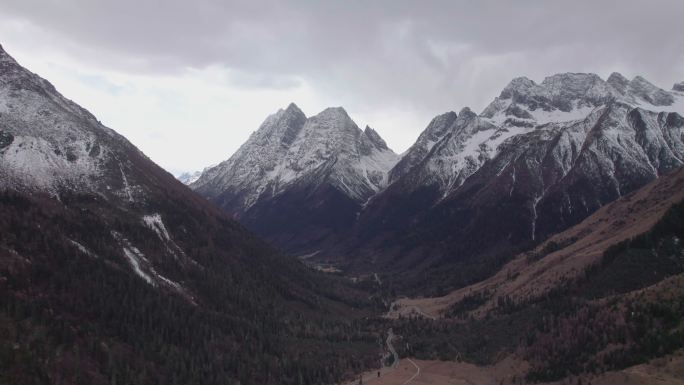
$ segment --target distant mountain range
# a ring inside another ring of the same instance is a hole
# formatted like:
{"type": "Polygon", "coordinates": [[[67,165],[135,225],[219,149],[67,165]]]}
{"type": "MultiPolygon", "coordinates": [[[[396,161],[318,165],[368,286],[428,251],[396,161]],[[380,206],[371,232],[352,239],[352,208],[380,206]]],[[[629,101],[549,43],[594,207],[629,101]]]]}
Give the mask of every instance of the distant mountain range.
{"type": "Polygon", "coordinates": [[[395,154],[373,128],[360,129],[342,108],[330,108],[308,118],[294,103],[270,116],[233,156],[214,167],[181,176],[199,195],[152,162],[131,143],[58,92],[50,83],[25,69],[0,48],[0,384],[329,384],[345,382],[372,368],[371,376],[409,374],[392,361],[398,356],[441,361],[416,372],[402,382],[431,379],[429,371],[441,365],[463,365],[492,373],[492,383],[564,382],[624,383],[621,373],[614,382],[599,382],[595,374],[624,369],[656,357],[669,357],[653,364],[656,379],[683,359],[674,353],[684,346],[684,247],[684,83],[664,91],[640,77],[629,80],[615,73],[606,80],[592,74],[558,74],[538,84],[526,78],[514,79],[480,115],[467,108],[435,116],[413,146],[401,155],[395,154]],[[233,218],[296,257],[285,255],[268,245],[233,218]]]}
{"type": "Polygon", "coordinates": [[[205,171],[191,187],[238,218],[243,224],[293,254],[315,254],[320,259],[335,259],[351,268],[385,271],[388,267],[402,271],[427,269],[485,257],[496,258],[535,243],[582,220],[602,206],[684,164],[684,88],[680,82],[667,92],[638,76],[630,80],[615,72],[606,81],[594,74],[569,73],[550,76],[539,84],[527,78],[515,78],[479,115],[465,107],[457,114],[450,111],[434,118],[409,150],[397,157],[373,129],[360,130],[341,108],[328,109],[309,119],[294,105],[271,116],[230,159],[205,171]]]}
{"type": "Polygon", "coordinates": [[[184,184],[188,185],[194,182],[201,176],[202,172],[203,171],[196,171],[192,172],[184,172],[177,175],[176,178],[184,184]]]}

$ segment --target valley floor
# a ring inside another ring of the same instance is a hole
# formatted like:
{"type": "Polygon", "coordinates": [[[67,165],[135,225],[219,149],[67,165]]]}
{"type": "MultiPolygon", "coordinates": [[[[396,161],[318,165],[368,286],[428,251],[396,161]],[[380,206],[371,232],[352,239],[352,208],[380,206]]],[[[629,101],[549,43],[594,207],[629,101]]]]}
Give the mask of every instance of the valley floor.
{"type": "Polygon", "coordinates": [[[364,384],[385,385],[423,384],[442,385],[463,385],[498,384],[502,381],[509,381],[514,378],[519,378],[521,369],[525,367],[524,363],[511,359],[506,359],[494,366],[479,366],[467,363],[430,360],[421,360],[408,358],[401,360],[395,370],[383,374],[379,378],[376,373],[370,372],[364,375],[364,384]]]}
{"type": "MultiPolygon", "coordinates": [[[[582,384],[603,385],[680,385],[684,384],[684,348],[671,355],[651,360],[647,363],[631,367],[618,371],[608,372],[595,377],[585,377],[581,378],[582,384]]],[[[559,382],[551,383],[554,385],[577,384],[579,379],[574,378],[559,382]]]]}
{"type": "MultiPolygon", "coordinates": [[[[370,371],[363,374],[363,384],[382,385],[406,385],[411,384],[450,385],[489,385],[525,383],[521,371],[525,369],[525,363],[508,357],[495,366],[479,366],[463,362],[456,362],[412,359],[408,358],[400,360],[399,365],[393,370],[383,370],[379,378],[376,371],[370,371]]],[[[618,371],[614,371],[591,377],[572,377],[559,382],[547,383],[539,385],[568,385],[572,384],[613,385],[684,385],[684,349],[672,355],[652,360],[647,363],[635,366],[618,371]]],[[[348,384],[358,384],[358,380],[348,384]]]]}

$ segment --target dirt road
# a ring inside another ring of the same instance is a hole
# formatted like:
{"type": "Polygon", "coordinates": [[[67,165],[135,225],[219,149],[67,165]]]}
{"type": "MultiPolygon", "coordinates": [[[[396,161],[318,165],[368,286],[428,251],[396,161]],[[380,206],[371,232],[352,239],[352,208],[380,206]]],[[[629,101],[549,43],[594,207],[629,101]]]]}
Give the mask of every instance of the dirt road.
{"type": "MultiPolygon", "coordinates": [[[[385,357],[383,357],[383,365],[381,369],[367,372],[362,375],[362,382],[365,384],[371,382],[376,379],[379,378],[378,373],[379,372],[381,378],[394,370],[398,367],[400,361],[399,356],[395,349],[393,345],[393,341],[396,337],[391,328],[390,327],[386,340],[386,344],[388,351],[392,357],[392,364],[388,366],[385,366],[385,357]]],[[[348,383],[348,385],[359,385],[360,381],[359,379],[355,379],[355,380],[348,383]]]]}

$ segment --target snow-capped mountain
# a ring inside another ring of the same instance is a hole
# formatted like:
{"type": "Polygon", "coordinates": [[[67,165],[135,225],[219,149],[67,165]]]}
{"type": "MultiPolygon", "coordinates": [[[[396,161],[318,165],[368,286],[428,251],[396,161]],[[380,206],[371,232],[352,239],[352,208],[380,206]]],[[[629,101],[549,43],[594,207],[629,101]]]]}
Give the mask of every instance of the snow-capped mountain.
{"type": "Polygon", "coordinates": [[[398,163],[390,170],[389,177],[390,182],[394,182],[409,171],[424,159],[432,149],[436,143],[442,140],[447,133],[449,129],[453,124],[457,117],[456,112],[450,111],[434,118],[420,135],[417,140],[402,156],[398,163]]]}
{"type": "MultiPolygon", "coordinates": [[[[65,216],[61,219],[67,228],[58,240],[86,256],[107,258],[156,289],[169,291],[194,303],[195,294],[191,284],[185,285],[179,281],[190,271],[202,271],[205,262],[191,251],[195,246],[187,236],[196,231],[206,232],[212,221],[225,219],[212,206],[192,192],[155,164],[123,137],[100,123],[92,114],[60,94],[50,83],[22,67],[0,47],[0,194],[57,202],[54,217],[65,216]],[[69,222],[75,218],[88,218],[93,211],[97,216],[84,231],[74,230],[80,226],[69,222]],[[205,220],[200,229],[180,220],[179,215],[188,215],[205,220]],[[97,234],[94,239],[89,232],[97,234]],[[176,209],[186,214],[177,214],[176,209]]],[[[238,224],[227,221],[223,230],[243,232],[238,224]]],[[[0,250],[13,250],[13,246],[0,243],[0,250]]],[[[242,242],[237,236],[236,246],[242,242]]]]}
{"type": "Polygon", "coordinates": [[[200,178],[191,185],[198,192],[213,199],[226,196],[235,197],[236,201],[226,202],[226,198],[220,198],[223,207],[235,213],[242,213],[261,200],[275,196],[302,179],[323,171],[327,182],[355,201],[362,202],[387,185],[387,173],[398,160],[398,156],[390,150],[380,136],[370,126],[361,131],[342,108],[329,108],[309,119],[294,103],[285,108],[268,117],[258,130],[254,132],[246,143],[228,160],[203,172],[200,178]]]}
{"type": "Polygon", "coordinates": [[[195,182],[201,176],[202,172],[202,171],[197,170],[199,171],[191,172],[184,172],[176,176],[177,179],[183,183],[183,184],[188,185],[195,182]]]}
{"type": "Polygon", "coordinates": [[[684,164],[681,123],[684,106],[684,93],[680,82],[667,92],[638,76],[630,80],[615,72],[606,81],[593,74],[566,73],[550,76],[538,84],[527,78],[515,78],[480,115],[464,107],[458,114],[451,112],[436,116],[400,160],[370,128],[362,132],[342,109],[329,109],[309,119],[294,104],[269,117],[231,159],[206,171],[192,187],[277,244],[302,252],[324,250],[329,247],[358,255],[399,254],[414,255],[410,247],[397,246],[412,238],[406,234],[422,234],[421,248],[439,243],[441,252],[429,251],[432,258],[481,253],[486,249],[504,251],[521,244],[536,241],[579,221],[601,206],[684,164]]]}
{"type": "MultiPolygon", "coordinates": [[[[311,221],[301,225],[321,227],[315,232],[317,238],[323,237],[327,231],[344,226],[350,226],[361,207],[367,200],[387,185],[389,170],[398,162],[398,157],[371,127],[362,130],[354,123],[343,108],[329,108],[308,119],[294,103],[267,118],[233,156],[213,168],[207,169],[191,187],[237,217],[245,224],[282,245],[295,242],[292,223],[307,218],[311,221]],[[288,210],[292,210],[292,216],[287,215],[288,210]]],[[[301,229],[300,233],[309,237],[311,233],[301,229]]]]}
{"type": "MultiPolygon", "coordinates": [[[[347,288],[336,288],[336,283],[311,272],[303,265],[284,257],[151,161],[123,137],[99,123],[95,117],[57,92],[50,83],[22,67],[0,47],[0,289],[4,306],[0,307],[1,329],[22,325],[22,333],[0,337],[0,346],[34,363],[27,367],[25,360],[10,360],[0,376],[9,373],[13,383],[109,383],[112,378],[124,383],[131,379],[147,384],[186,383],[239,383],[247,371],[253,383],[280,384],[295,371],[299,380],[309,383],[339,383],[344,372],[321,380],[321,369],[307,363],[339,359],[339,348],[329,344],[330,336],[340,331],[337,322],[358,311],[349,304],[347,288]],[[312,337],[319,348],[299,349],[289,337],[313,324],[325,337],[312,337]],[[265,357],[275,363],[266,369],[259,367],[262,359],[234,360],[225,357],[265,357]],[[326,316],[317,322],[307,317],[313,308],[326,316]],[[296,354],[307,364],[281,362],[296,354]],[[36,335],[47,336],[37,345],[32,342],[36,335]],[[157,354],[159,345],[172,354],[157,354]]],[[[376,353],[368,349],[371,361],[376,353]]]]}
{"type": "Polygon", "coordinates": [[[61,189],[96,189],[95,183],[106,177],[111,183],[111,191],[130,198],[134,192],[125,181],[124,164],[119,162],[111,148],[121,146],[122,138],[99,123],[91,114],[60,95],[51,84],[19,66],[13,58],[0,49],[0,176],[0,187],[22,190],[41,190],[55,194],[61,189]],[[119,173],[109,173],[113,169],[119,173]]]}
{"type": "Polygon", "coordinates": [[[577,223],[603,205],[640,187],[661,175],[684,165],[684,94],[680,82],[669,91],[658,88],[639,76],[629,80],[614,72],[606,81],[593,74],[560,74],[549,77],[539,84],[525,78],[515,78],[479,116],[465,107],[455,118],[451,113],[437,116],[390,173],[392,183],[368,203],[355,226],[355,243],[349,250],[375,258],[383,253],[413,259],[420,253],[428,265],[438,260],[457,260],[472,256],[499,255],[526,243],[537,241],[577,223]],[[405,239],[421,239],[420,244],[406,245],[405,239]],[[424,249],[424,255],[415,249],[424,249]]]}
{"type": "Polygon", "coordinates": [[[541,128],[585,119],[597,108],[612,103],[620,103],[650,111],[684,111],[684,98],[674,90],[670,92],[662,90],[638,76],[630,81],[615,72],[605,81],[593,74],[577,74],[569,73],[556,75],[546,78],[540,85],[526,78],[515,78],[479,116],[466,107],[456,116],[450,113],[436,117],[390,174],[393,182],[419,164],[422,171],[415,171],[411,183],[415,186],[436,184],[444,196],[458,187],[488,160],[496,156],[500,145],[508,139],[518,135],[526,134],[541,128]]]}
{"type": "MultiPolygon", "coordinates": [[[[0,193],[45,196],[58,201],[69,201],[69,209],[76,209],[82,200],[98,202],[97,209],[103,221],[114,218],[132,222],[126,229],[103,225],[101,230],[106,232],[98,242],[117,248],[120,258],[118,262],[128,266],[133,273],[155,288],[166,289],[192,300],[191,290],[185,288],[160,271],[159,265],[165,263],[168,272],[168,260],[175,260],[175,274],[189,266],[199,266],[197,261],[190,258],[176,242],[167,221],[175,215],[160,209],[184,194],[177,189],[183,187],[168,174],[152,162],[125,138],[103,125],[89,112],[64,97],[47,81],[22,67],[0,47],[0,193]],[[146,249],[133,241],[135,237],[132,232],[148,232],[157,238],[164,252],[153,257],[140,251],[146,249]]],[[[97,255],[90,240],[77,232],[64,235],[65,240],[84,255],[97,255]]],[[[191,205],[195,203],[192,198],[184,204],[191,205]]]]}

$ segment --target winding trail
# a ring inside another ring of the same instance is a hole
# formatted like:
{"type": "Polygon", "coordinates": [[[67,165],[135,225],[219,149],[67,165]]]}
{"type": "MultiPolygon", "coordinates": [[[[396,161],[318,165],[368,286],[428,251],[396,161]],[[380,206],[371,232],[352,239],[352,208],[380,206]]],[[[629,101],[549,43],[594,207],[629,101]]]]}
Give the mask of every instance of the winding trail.
{"type": "MultiPolygon", "coordinates": [[[[389,366],[383,366],[380,370],[382,376],[394,370],[398,367],[399,363],[399,356],[394,347],[392,342],[396,335],[394,334],[392,329],[390,328],[387,335],[386,342],[387,348],[390,353],[393,357],[393,363],[389,366]]],[[[374,371],[362,377],[364,383],[372,380],[378,377],[376,372],[374,371]]],[[[348,385],[359,385],[360,381],[357,379],[348,383],[348,385]]],[[[384,363],[384,356],[383,361],[384,363]]]]}
{"type": "Polygon", "coordinates": [[[419,366],[412,360],[409,358],[406,359],[416,368],[416,373],[410,378],[401,385],[405,385],[410,383],[420,375],[421,370],[419,366]]]}
{"type": "MultiPolygon", "coordinates": [[[[395,377],[391,379],[384,376],[394,372],[400,367],[400,358],[393,345],[393,341],[396,337],[391,328],[389,328],[386,341],[388,352],[383,358],[383,360],[391,354],[393,361],[391,365],[382,367],[379,371],[381,376],[378,376],[378,371],[372,371],[362,376],[362,378],[356,379],[348,383],[348,385],[359,385],[361,379],[365,383],[375,383],[378,381],[383,384],[388,383],[405,385],[411,384],[421,375],[421,369],[419,365],[409,357],[401,361],[410,363],[415,369],[415,373],[412,374],[410,378],[406,379],[404,372],[408,377],[410,366],[402,365],[403,370],[399,370],[396,374],[399,375],[399,379],[395,377]]],[[[393,377],[394,375],[389,376],[393,377]]]]}
{"type": "Polygon", "coordinates": [[[388,336],[386,342],[388,349],[392,355],[393,357],[393,362],[391,366],[392,368],[396,368],[398,366],[399,362],[399,357],[392,343],[392,339],[393,340],[395,336],[391,327],[388,332],[388,336]]]}

